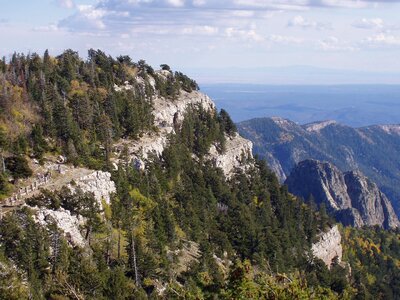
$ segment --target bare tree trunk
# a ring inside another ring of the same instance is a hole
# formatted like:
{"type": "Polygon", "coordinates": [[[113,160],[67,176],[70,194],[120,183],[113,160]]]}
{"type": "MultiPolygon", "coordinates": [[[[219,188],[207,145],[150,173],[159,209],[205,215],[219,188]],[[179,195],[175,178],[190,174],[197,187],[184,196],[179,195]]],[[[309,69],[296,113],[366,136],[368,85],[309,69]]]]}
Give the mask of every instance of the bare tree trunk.
{"type": "Polygon", "coordinates": [[[130,247],[132,258],[133,267],[135,275],[135,282],[137,286],[140,286],[140,282],[139,277],[137,263],[136,253],[134,237],[132,230],[131,233],[131,247],[130,247]]]}
{"type": "Polygon", "coordinates": [[[118,261],[120,258],[120,257],[121,251],[120,253],[121,245],[121,230],[122,229],[118,228],[118,255],[117,253],[118,257],[118,261]]]}
{"type": "Polygon", "coordinates": [[[112,225],[108,221],[109,233],[107,239],[107,246],[106,259],[106,263],[108,267],[110,264],[111,251],[112,245],[111,247],[112,235],[112,225]]]}
{"type": "Polygon", "coordinates": [[[87,229],[85,238],[88,242],[89,246],[91,243],[91,238],[92,226],[89,226],[87,229]]]}
{"type": "Polygon", "coordinates": [[[2,152],[1,150],[0,158],[1,156],[0,160],[1,158],[1,167],[2,173],[5,173],[6,172],[5,163],[4,157],[2,152]]]}

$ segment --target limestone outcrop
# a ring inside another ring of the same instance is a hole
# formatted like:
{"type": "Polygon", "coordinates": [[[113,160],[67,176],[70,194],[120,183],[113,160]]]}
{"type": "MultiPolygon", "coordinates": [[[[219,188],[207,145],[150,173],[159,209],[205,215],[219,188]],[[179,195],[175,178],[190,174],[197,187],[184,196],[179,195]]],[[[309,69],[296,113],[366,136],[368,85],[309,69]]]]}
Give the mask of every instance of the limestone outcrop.
{"type": "Polygon", "coordinates": [[[217,167],[221,168],[226,176],[229,177],[236,168],[245,167],[245,162],[248,158],[252,158],[252,144],[249,140],[245,139],[238,134],[231,137],[227,136],[226,139],[225,151],[221,154],[217,151],[217,149],[214,144],[211,146],[208,157],[215,165],[217,167]]]}
{"type": "Polygon", "coordinates": [[[79,227],[84,224],[83,218],[79,218],[75,216],[71,215],[70,211],[61,208],[57,210],[52,210],[44,208],[33,208],[37,210],[34,216],[37,222],[43,226],[47,226],[51,224],[55,223],[62,232],[71,245],[81,247],[85,246],[85,240],[80,232],[79,227]]]}
{"type": "MultiPolygon", "coordinates": [[[[86,242],[80,231],[80,226],[85,225],[85,219],[80,216],[71,215],[71,212],[62,208],[55,210],[48,209],[43,207],[37,208],[37,207],[32,208],[36,211],[34,216],[36,221],[43,226],[47,226],[54,223],[60,228],[66,238],[72,246],[84,247],[86,242]]],[[[115,184],[111,179],[111,175],[109,172],[97,171],[93,172],[73,180],[73,182],[66,185],[73,192],[79,188],[84,192],[88,192],[93,193],[101,208],[103,199],[109,205],[111,194],[116,192],[115,184]]]]}
{"type": "Polygon", "coordinates": [[[151,153],[152,153],[160,157],[167,143],[167,138],[169,134],[174,133],[175,124],[180,123],[183,119],[185,113],[190,106],[199,106],[208,111],[212,111],[215,109],[215,105],[208,96],[198,91],[186,92],[181,90],[179,97],[174,100],[156,96],[152,99],[153,107],[154,124],[158,131],[145,134],[137,141],[127,140],[122,140],[115,146],[115,152],[118,156],[122,152],[125,147],[128,149],[128,154],[131,161],[140,169],[144,169],[145,163],[151,153]]]}
{"type": "Polygon", "coordinates": [[[84,193],[87,192],[93,193],[95,198],[99,203],[101,205],[103,199],[108,205],[110,202],[110,198],[111,194],[116,192],[115,183],[111,179],[111,174],[108,172],[98,171],[94,171],[94,172],[79,178],[79,179],[74,180],[74,184],[68,184],[68,187],[72,190],[70,191],[75,191],[76,188],[80,188],[84,193]]]}
{"type": "MultiPolygon", "coordinates": [[[[174,100],[156,96],[152,99],[153,107],[154,124],[157,129],[156,132],[144,134],[138,141],[126,140],[122,140],[115,146],[115,153],[118,157],[126,146],[130,160],[138,169],[144,169],[146,161],[151,153],[160,156],[168,142],[168,135],[175,132],[175,127],[181,123],[189,107],[194,107],[198,106],[207,111],[213,112],[216,108],[212,100],[206,95],[198,91],[187,92],[181,91],[179,96],[174,100]]],[[[212,145],[209,152],[208,159],[212,160],[216,166],[222,168],[226,176],[230,176],[234,169],[241,166],[245,158],[252,157],[252,143],[237,134],[233,136],[226,136],[226,145],[224,153],[219,153],[216,146],[212,145]]]]}
{"type": "Polygon", "coordinates": [[[190,106],[200,106],[207,111],[211,111],[215,110],[215,106],[212,100],[206,95],[198,91],[193,91],[189,93],[181,90],[179,97],[175,100],[168,99],[161,97],[155,97],[153,100],[153,105],[154,125],[158,127],[161,131],[165,131],[169,133],[173,131],[174,127],[174,123],[182,121],[185,113],[190,106]]]}
{"type": "Polygon", "coordinates": [[[333,260],[337,258],[339,264],[342,259],[342,255],[343,251],[341,243],[341,236],[337,224],[328,231],[323,233],[319,237],[319,241],[312,245],[312,252],[314,256],[322,260],[326,264],[328,268],[330,268],[333,260]]]}

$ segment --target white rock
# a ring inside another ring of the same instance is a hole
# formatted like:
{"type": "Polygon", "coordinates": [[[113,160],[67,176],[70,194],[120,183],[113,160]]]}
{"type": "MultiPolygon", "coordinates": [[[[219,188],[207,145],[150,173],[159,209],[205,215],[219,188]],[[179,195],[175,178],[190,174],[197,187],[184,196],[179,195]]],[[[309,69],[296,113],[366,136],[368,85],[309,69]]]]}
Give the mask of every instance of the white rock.
{"type": "Polygon", "coordinates": [[[108,172],[96,171],[92,173],[75,180],[75,185],[68,184],[68,188],[73,192],[74,192],[78,186],[84,193],[89,192],[93,193],[95,198],[102,207],[102,198],[108,205],[110,202],[110,198],[111,194],[116,192],[115,183],[111,179],[111,174],[108,172]]]}
{"type": "MultiPolygon", "coordinates": [[[[120,153],[125,146],[128,148],[129,158],[138,168],[143,169],[150,153],[160,156],[168,142],[168,135],[175,132],[174,127],[182,122],[185,114],[190,106],[199,106],[212,113],[216,110],[215,105],[211,99],[206,95],[198,91],[187,92],[181,91],[179,97],[174,100],[158,97],[152,98],[153,106],[154,125],[158,128],[158,132],[149,134],[142,137],[137,141],[126,140],[122,141],[116,146],[118,149],[117,153],[120,153]]],[[[216,166],[222,168],[226,176],[231,176],[235,168],[242,167],[243,158],[252,158],[252,142],[236,134],[234,137],[227,137],[226,142],[226,151],[222,154],[218,153],[216,146],[212,145],[209,151],[208,159],[212,160],[216,166]]]]}
{"type": "Polygon", "coordinates": [[[271,120],[280,127],[286,129],[290,129],[297,125],[295,124],[297,123],[293,123],[293,122],[283,118],[274,116],[275,117],[271,117],[271,120]]]}
{"type": "Polygon", "coordinates": [[[155,120],[155,125],[160,128],[167,128],[166,132],[172,132],[174,125],[174,119],[179,122],[183,120],[184,115],[190,105],[200,105],[204,110],[211,111],[215,110],[215,106],[211,99],[206,95],[198,91],[193,91],[190,93],[183,91],[182,90],[177,100],[172,100],[161,97],[156,97],[153,101],[154,109],[153,113],[155,120]]]}
{"type": "Polygon", "coordinates": [[[124,84],[125,85],[119,86],[115,84],[114,85],[114,89],[116,92],[120,92],[124,90],[133,90],[134,87],[127,81],[125,81],[124,84]]]}
{"type": "Polygon", "coordinates": [[[309,132],[318,132],[323,129],[330,125],[337,124],[337,122],[333,120],[327,120],[329,121],[316,122],[305,125],[305,129],[309,132]]]}
{"type": "Polygon", "coordinates": [[[398,135],[400,135],[400,125],[378,125],[378,127],[384,131],[389,134],[398,135]]]}
{"type": "Polygon", "coordinates": [[[338,257],[338,262],[341,262],[342,258],[342,251],[343,253],[341,242],[341,235],[338,229],[338,225],[334,225],[329,231],[324,233],[319,236],[319,241],[312,245],[312,252],[314,256],[322,260],[330,269],[332,261],[335,257],[338,257]]]}
{"type": "Polygon", "coordinates": [[[215,110],[215,105],[208,96],[198,91],[194,91],[190,93],[182,91],[176,100],[167,99],[162,97],[156,97],[152,99],[153,103],[153,107],[154,125],[158,128],[158,132],[145,135],[137,141],[125,140],[120,142],[117,146],[120,153],[124,147],[127,146],[130,160],[138,163],[143,170],[145,162],[148,158],[150,153],[153,153],[160,157],[167,143],[169,134],[174,132],[174,122],[182,122],[185,113],[191,105],[198,105],[207,111],[211,111],[215,110]]]}
{"type": "Polygon", "coordinates": [[[35,217],[36,222],[44,226],[50,225],[54,221],[58,228],[63,231],[64,235],[73,246],[77,246],[81,247],[85,246],[85,240],[81,234],[79,228],[79,226],[84,224],[83,219],[79,219],[75,216],[71,215],[70,211],[61,208],[55,211],[53,210],[42,208],[37,208],[37,211],[34,217],[35,217]]]}
{"type": "Polygon", "coordinates": [[[243,160],[248,158],[252,158],[252,142],[237,134],[232,137],[226,137],[226,149],[224,153],[220,154],[215,146],[216,145],[212,145],[209,151],[209,154],[207,158],[213,161],[216,167],[221,168],[226,176],[229,177],[232,175],[235,168],[239,168],[244,167],[243,160]]]}

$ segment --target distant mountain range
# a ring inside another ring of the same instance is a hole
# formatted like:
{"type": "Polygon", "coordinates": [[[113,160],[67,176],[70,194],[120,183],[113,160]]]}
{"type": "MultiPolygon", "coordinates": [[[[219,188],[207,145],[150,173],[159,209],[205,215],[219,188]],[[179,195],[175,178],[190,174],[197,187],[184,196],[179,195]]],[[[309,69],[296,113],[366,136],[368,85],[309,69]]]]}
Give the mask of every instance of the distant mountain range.
{"type": "Polygon", "coordinates": [[[388,197],[391,201],[397,214],[400,215],[400,125],[377,125],[358,128],[343,125],[334,121],[317,122],[304,125],[299,125],[287,119],[275,118],[260,118],[242,122],[238,124],[239,132],[254,143],[254,153],[267,159],[270,166],[283,183],[297,163],[309,159],[313,159],[321,161],[327,161],[335,165],[343,172],[358,170],[367,176],[371,181],[376,182],[379,187],[388,197]]]}

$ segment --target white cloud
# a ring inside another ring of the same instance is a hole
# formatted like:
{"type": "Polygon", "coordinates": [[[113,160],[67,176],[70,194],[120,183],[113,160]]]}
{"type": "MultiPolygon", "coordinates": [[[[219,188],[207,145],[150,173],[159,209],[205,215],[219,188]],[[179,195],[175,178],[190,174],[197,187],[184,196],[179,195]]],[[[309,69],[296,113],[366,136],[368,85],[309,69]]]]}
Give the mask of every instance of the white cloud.
{"type": "Polygon", "coordinates": [[[194,6],[202,6],[206,4],[206,1],[204,0],[193,0],[193,2],[192,2],[194,6]]]}
{"type": "Polygon", "coordinates": [[[42,32],[54,32],[59,31],[59,30],[58,26],[54,24],[49,24],[51,25],[43,26],[38,26],[33,28],[33,31],[42,32]]]}
{"type": "Polygon", "coordinates": [[[382,29],[384,26],[385,25],[383,20],[380,18],[373,18],[369,19],[367,18],[363,18],[361,19],[356,21],[351,25],[354,27],[364,29],[382,29]]]}
{"type": "Polygon", "coordinates": [[[255,13],[254,11],[248,10],[235,10],[232,12],[232,16],[235,17],[241,17],[246,18],[253,17],[255,13]]]}
{"type": "Polygon", "coordinates": [[[229,38],[248,40],[258,42],[264,41],[264,38],[260,35],[253,29],[248,30],[244,29],[239,29],[231,27],[229,27],[225,29],[225,36],[229,38]]]}
{"type": "Polygon", "coordinates": [[[232,1],[225,1],[232,5],[229,5],[235,7],[245,9],[243,8],[250,9],[275,9],[296,10],[302,10],[308,6],[308,0],[271,0],[267,1],[263,0],[234,0],[232,1]]]}
{"type": "Polygon", "coordinates": [[[368,6],[368,1],[352,0],[310,0],[310,3],[319,6],[337,7],[350,8],[363,8],[368,6]]]}
{"type": "Polygon", "coordinates": [[[381,33],[364,39],[362,43],[373,47],[392,46],[400,46],[400,36],[389,35],[387,34],[381,33]]]}
{"type": "Polygon", "coordinates": [[[74,0],[57,0],[58,5],[60,5],[62,7],[70,9],[74,7],[75,5],[73,1],[74,0]]]}
{"type": "Polygon", "coordinates": [[[304,40],[305,39],[296,37],[280,35],[273,34],[268,37],[268,40],[274,43],[289,44],[300,44],[304,42],[304,40]]]}
{"type": "Polygon", "coordinates": [[[185,1],[183,0],[167,0],[167,4],[168,2],[171,6],[176,7],[183,7],[185,5],[185,1]]]}
{"type": "MultiPolygon", "coordinates": [[[[77,8],[78,12],[75,14],[65,19],[60,21],[58,25],[60,27],[69,29],[73,31],[77,31],[85,33],[89,33],[93,30],[103,30],[107,27],[105,23],[105,17],[116,13],[116,12],[110,11],[90,5],[78,5],[77,8]]],[[[118,12],[117,14],[122,17],[123,12],[118,12]]]]}
{"type": "MultiPolygon", "coordinates": [[[[77,9],[76,13],[60,21],[59,25],[72,31],[104,30],[121,32],[124,28],[149,24],[162,26],[166,26],[170,24],[197,25],[201,26],[222,23],[228,18],[231,23],[237,18],[244,21],[254,18],[261,19],[268,18],[278,12],[287,11],[309,11],[311,7],[357,7],[366,2],[355,0],[232,0],[109,0],[98,0],[92,5],[74,5],[74,0],[54,0],[66,7],[73,7],[77,9]]],[[[301,28],[331,29],[331,25],[327,23],[308,20],[301,16],[298,16],[288,22],[288,26],[297,26],[301,28]]],[[[239,27],[244,25],[230,24],[223,24],[226,26],[239,27]]]]}
{"type": "Polygon", "coordinates": [[[287,25],[290,27],[298,27],[306,29],[308,28],[319,29],[330,29],[332,26],[330,24],[313,21],[307,19],[300,15],[298,15],[289,20],[287,25]]]}
{"type": "Polygon", "coordinates": [[[187,35],[214,35],[218,34],[220,28],[212,26],[206,26],[208,25],[205,26],[194,26],[186,27],[181,30],[181,33],[187,35]]]}
{"type": "MultiPolygon", "coordinates": [[[[56,26],[45,28],[37,28],[37,30],[47,30],[66,29],[70,31],[88,34],[112,35],[118,37],[149,40],[164,39],[177,37],[183,40],[187,36],[198,37],[197,43],[206,42],[206,38],[213,38],[213,42],[219,42],[225,39],[240,45],[244,41],[262,43],[266,46],[273,44],[296,45],[303,44],[306,40],[317,45],[318,49],[326,51],[352,51],[356,50],[355,42],[351,43],[342,41],[334,37],[323,38],[316,40],[316,32],[310,32],[306,39],[293,34],[292,28],[323,30],[331,30],[333,34],[341,37],[340,33],[335,33],[333,26],[323,19],[319,19],[319,15],[310,13],[310,7],[360,7],[366,4],[366,1],[350,0],[344,1],[336,0],[174,0],[98,0],[95,5],[75,5],[76,13],[60,21],[56,26]],[[271,19],[278,14],[282,14],[289,10],[305,10],[309,12],[302,12],[290,19],[285,26],[284,20],[271,19]],[[273,35],[269,29],[269,25],[275,26],[273,35]]],[[[369,27],[383,29],[379,32],[386,32],[383,19],[375,18],[370,19],[364,18],[354,22],[353,26],[363,28],[369,27]]],[[[66,5],[74,0],[53,0],[62,2],[66,5]]],[[[386,43],[395,43],[389,39],[386,43]]],[[[372,43],[372,38],[367,42],[372,43]]]]}
{"type": "Polygon", "coordinates": [[[319,40],[317,43],[317,47],[319,50],[337,52],[345,52],[349,51],[352,52],[357,50],[357,48],[351,45],[347,42],[342,41],[338,38],[334,36],[331,36],[323,40],[319,40]]]}

